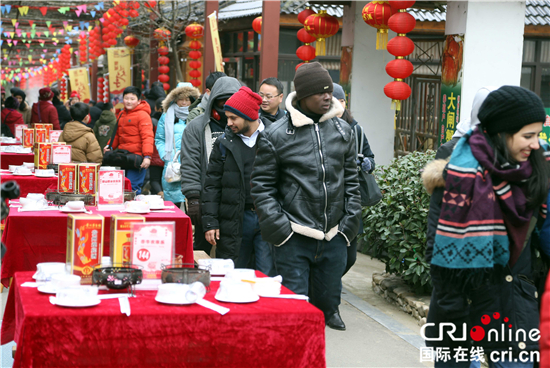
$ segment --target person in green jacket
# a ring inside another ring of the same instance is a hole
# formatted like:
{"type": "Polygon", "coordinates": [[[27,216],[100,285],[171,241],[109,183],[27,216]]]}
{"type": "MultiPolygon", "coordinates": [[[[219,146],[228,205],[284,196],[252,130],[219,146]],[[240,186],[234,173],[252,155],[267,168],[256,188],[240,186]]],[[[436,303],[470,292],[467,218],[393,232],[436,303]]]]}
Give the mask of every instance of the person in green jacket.
{"type": "Polygon", "coordinates": [[[115,110],[116,111],[111,102],[105,103],[100,103],[102,102],[96,104],[96,107],[100,108],[102,112],[99,118],[96,122],[93,128],[94,133],[98,141],[102,151],[103,152],[104,147],[107,146],[111,138],[116,125],[117,120],[115,114],[115,110]]]}

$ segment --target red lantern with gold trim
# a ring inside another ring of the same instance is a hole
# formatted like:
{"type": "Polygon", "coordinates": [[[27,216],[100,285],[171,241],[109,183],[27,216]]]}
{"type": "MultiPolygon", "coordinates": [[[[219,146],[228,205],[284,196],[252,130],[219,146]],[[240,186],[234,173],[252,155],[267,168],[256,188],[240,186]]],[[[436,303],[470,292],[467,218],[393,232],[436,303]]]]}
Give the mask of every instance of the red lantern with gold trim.
{"type": "Polygon", "coordinates": [[[259,34],[261,34],[262,30],[262,17],[260,16],[256,18],[255,18],[252,23],[252,27],[255,32],[259,34]]]}
{"type": "Polygon", "coordinates": [[[168,74],[170,70],[170,68],[169,67],[165,65],[160,65],[158,69],[159,73],[164,74],[168,74]]]}
{"type": "Polygon", "coordinates": [[[169,40],[171,36],[171,32],[167,29],[163,27],[161,28],[157,28],[154,32],[153,36],[156,40],[161,41],[167,41],[169,40]]]}
{"type": "Polygon", "coordinates": [[[377,34],[377,44],[376,49],[385,49],[388,42],[388,24],[389,18],[397,11],[386,1],[372,1],[363,7],[362,14],[363,20],[369,25],[378,29],[377,34]]]}
{"type": "Polygon", "coordinates": [[[305,24],[305,20],[311,15],[316,14],[315,11],[314,11],[308,7],[305,8],[307,9],[305,9],[298,14],[298,17],[297,17],[300,23],[305,24]]]}
{"type": "Polygon", "coordinates": [[[338,32],[339,28],[339,23],[337,18],[332,16],[328,15],[325,10],[321,10],[318,14],[313,14],[308,17],[305,21],[305,28],[308,33],[312,36],[316,38],[316,55],[326,55],[326,50],[325,39],[329,37],[333,36],[338,32]]]}
{"type": "Polygon", "coordinates": [[[387,49],[389,53],[395,56],[407,56],[414,51],[414,42],[409,38],[405,36],[398,36],[393,38],[388,42],[387,49]]]}
{"type": "Polygon", "coordinates": [[[308,33],[304,27],[297,32],[297,38],[302,42],[307,44],[312,43],[316,41],[316,38],[308,33]]]}
{"type": "Polygon", "coordinates": [[[406,12],[398,12],[391,17],[388,22],[389,29],[399,34],[403,34],[411,32],[415,28],[416,22],[415,18],[410,14],[406,12]]]}
{"type": "Polygon", "coordinates": [[[170,84],[168,83],[163,83],[163,88],[166,92],[167,91],[170,89],[170,84]]]}
{"type": "Polygon", "coordinates": [[[202,45],[200,41],[198,41],[194,40],[189,43],[189,48],[195,50],[201,49],[202,47],[202,45]]]}
{"type": "Polygon", "coordinates": [[[169,54],[169,50],[168,47],[164,46],[162,46],[157,49],[159,55],[165,56],[169,54]]]}
{"type": "Polygon", "coordinates": [[[162,74],[158,76],[158,80],[161,82],[166,83],[169,81],[169,76],[165,74],[162,74]]]}
{"type": "Polygon", "coordinates": [[[300,59],[306,62],[315,59],[316,53],[315,49],[313,46],[309,45],[304,45],[302,46],[301,46],[297,49],[296,54],[300,59]]]}
{"type": "Polygon", "coordinates": [[[413,0],[389,0],[389,3],[392,8],[397,9],[406,9],[412,7],[415,3],[417,1],[413,0]]]}
{"type": "Polygon", "coordinates": [[[201,85],[201,81],[197,79],[191,79],[190,82],[194,87],[199,87],[201,85]]]}
{"type": "Polygon", "coordinates": [[[301,63],[300,63],[295,67],[295,71],[301,66],[307,63],[303,62],[301,63]]]}
{"type": "Polygon", "coordinates": [[[205,28],[201,25],[196,23],[192,23],[194,24],[189,25],[185,28],[185,32],[187,36],[194,39],[203,37],[204,29],[205,28]]]}
{"type": "Polygon", "coordinates": [[[194,69],[190,71],[189,74],[192,78],[198,78],[202,75],[200,71],[195,69],[194,69]]]}
{"type": "Polygon", "coordinates": [[[192,59],[200,59],[202,55],[203,54],[199,51],[190,51],[189,53],[189,57],[192,59]]]}
{"type": "Polygon", "coordinates": [[[198,69],[201,68],[202,64],[200,61],[191,61],[189,64],[190,68],[194,69],[198,69]]]}
{"type": "Polygon", "coordinates": [[[162,56],[158,58],[158,63],[161,65],[165,65],[169,63],[169,58],[165,56],[162,56]]]}
{"type": "Polygon", "coordinates": [[[386,96],[392,99],[392,105],[395,105],[396,110],[400,110],[401,101],[406,99],[410,97],[412,91],[409,85],[399,79],[389,83],[384,87],[384,92],[386,96]]]}
{"type": "Polygon", "coordinates": [[[131,35],[124,38],[124,43],[131,49],[131,53],[133,53],[134,49],[140,42],[140,40],[139,39],[131,35]]]}
{"type": "Polygon", "coordinates": [[[395,79],[404,79],[408,77],[413,73],[414,67],[412,63],[408,60],[398,58],[391,61],[386,65],[386,71],[388,75],[395,79]]]}

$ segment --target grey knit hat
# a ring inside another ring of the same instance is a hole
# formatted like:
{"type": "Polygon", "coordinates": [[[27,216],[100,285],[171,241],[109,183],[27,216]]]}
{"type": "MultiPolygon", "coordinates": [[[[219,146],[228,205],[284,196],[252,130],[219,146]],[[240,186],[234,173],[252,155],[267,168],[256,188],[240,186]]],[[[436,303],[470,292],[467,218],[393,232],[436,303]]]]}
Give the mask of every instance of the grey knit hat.
{"type": "Polygon", "coordinates": [[[305,63],[297,69],[294,79],[294,83],[297,97],[298,100],[301,100],[312,95],[325,92],[332,93],[333,91],[333,82],[327,70],[321,66],[320,62],[314,62],[310,63],[305,63]]]}
{"type": "Polygon", "coordinates": [[[542,100],[533,92],[522,87],[514,86],[503,86],[488,95],[480,108],[478,115],[481,127],[490,135],[502,132],[511,132],[516,131],[527,125],[537,122],[544,122],[546,119],[546,112],[542,100]]]}
{"type": "Polygon", "coordinates": [[[344,90],[343,90],[342,86],[336,83],[333,83],[333,97],[334,97],[339,100],[343,100],[347,102],[347,101],[344,90]]]}

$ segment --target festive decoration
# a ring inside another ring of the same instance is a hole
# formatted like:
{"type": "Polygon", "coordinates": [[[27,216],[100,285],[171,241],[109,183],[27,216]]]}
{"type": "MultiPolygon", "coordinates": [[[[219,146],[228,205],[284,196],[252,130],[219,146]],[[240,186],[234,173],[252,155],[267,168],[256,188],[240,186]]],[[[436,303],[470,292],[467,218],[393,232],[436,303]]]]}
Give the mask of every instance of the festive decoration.
{"type": "Polygon", "coordinates": [[[305,29],[304,27],[297,32],[297,38],[302,42],[306,44],[309,44],[316,41],[316,38],[308,33],[305,29]]]}
{"type": "Polygon", "coordinates": [[[299,63],[295,68],[296,71],[300,66],[301,66],[305,64],[305,62],[301,62],[303,63],[299,63]]]}
{"type": "Polygon", "coordinates": [[[162,46],[157,49],[159,55],[165,56],[168,55],[169,51],[169,50],[166,46],[162,46]]]}
{"type": "Polygon", "coordinates": [[[260,16],[256,18],[255,18],[252,23],[252,27],[255,32],[259,34],[261,34],[262,30],[262,17],[260,16]]]}
{"type": "Polygon", "coordinates": [[[200,86],[201,82],[199,79],[202,75],[201,71],[197,69],[199,69],[202,67],[202,63],[195,59],[200,59],[202,55],[201,51],[196,51],[202,48],[202,43],[197,39],[203,37],[203,27],[197,24],[192,24],[187,26],[185,30],[188,37],[193,39],[189,43],[189,48],[194,51],[189,51],[189,59],[191,59],[188,64],[190,69],[189,76],[192,78],[189,82],[195,87],[200,86]]]}
{"type": "Polygon", "coordinates": [[[194,24],[189,25],[185,28],[185,32],[187,36],[193,39],[203,38],[204,29],[202,25],[196,23],[192,23],[194,24]]]}
{"type": "MultiPolygon", "coordinates": [[[[104,89],[103,98],[103,102],[106,103],[110,102],[110,98],[109,83],[108,76],[104,76],[104,89]]],[[[98,98],[99,100],[99,97],[98,98]]]]}
{"type": "Polygon", "coordinates": [[[301,46],[297,49],[296,54],[299,58],[305,62],[309,62],[309,61],[314,59],[316,55],[316,51],[314,47],[310,45],[304,45],[302,46],[301,46]]]}
{"type": "Polygon", "coordinates": [[[388,22],[391,16],[396,12],[387,1],[373,1],[364,6],[362,12],[363,20],[369,25],[378,29],[377,34],[377,38],[376,49],[385,49],[388,42],[388,22]]]}
{"type": "Polygon", "coordinates": [[[156,40],[160,41],[165,42],[169,40],[171,36],[171,32],[167,29],[163,27],[164,28],[157,28],[154,32],[153,36],[156,40]]]}
{"type": "Polygon", "coordinates": [[[130,49],[130,53],[132,53],[134,52],[134,48],[140,43],[140,40],[139,39],[131,35],[124,38],[124,42],[130,49]]]}
{"type": "Polygon", "coordinates": [[[200,41],[198,41],[194,40],[189,43],[189,48],[194,50],[198,50],[202,48],[202,45],[200,41]]]}
{"type": "Polygon", "coordinates": [[[386,72],[395,80],[387,84],[384,88],[384,92],[388,97],[392,99],[392,107],[399,111],[401,107],[401,101],[407,99],[411,94],[411,89],[409,85],[402,81],[411,75],[414,69],[413,65],[409,60],[405,60],[404,57],[410,54],[414,49],[414,43],[404,34],[413,30],[416,22],[413,16],[405,12],[407,8],[413,6],[415,1],[395,1],[390,4],[397,12],[389,18],[388,23],[389,29],[399,34],[387,44],[388,51],[397,58],[386,65],[386,72]]]}
{"type": "Polygon", "coordinates": [[[333,36],[338,32],[339,28],[339,24],[338,19],[334,17],[327,14],[325,10],[321,10],[318,14],[313,14],[308,17],[305,21],[305,28],[308,33],[312,36],[316,38],[316,55],[326,55],[326,50],[325,39],[329,37],[333,36]]]}
{"type": "Polygon", "coordinates": [[[197,51],[193,50],[195,51],[190,51],[189,53],[189,57],[192,59],[200,59],[202,55],[203,54],[199,51],[197,51]]]}
{"type": "Polygon", "coordinates": [[[305,20],[311,15],[316,14],[315,11],[311,10],[309,7],[305,7],[307,8],[305,9],[298,14],[298,21],[303,24],[305,25],[305,20]]]}

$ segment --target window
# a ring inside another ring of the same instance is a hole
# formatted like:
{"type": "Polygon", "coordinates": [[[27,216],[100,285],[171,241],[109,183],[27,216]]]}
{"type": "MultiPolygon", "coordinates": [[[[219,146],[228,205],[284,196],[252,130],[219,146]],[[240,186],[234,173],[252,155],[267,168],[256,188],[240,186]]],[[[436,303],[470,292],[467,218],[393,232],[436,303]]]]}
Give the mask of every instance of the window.
{"type": "Polygon", "coordinates": [[[520,86],[525,88],[527,89],[531,89],[533,74],[533,67],[522,67],[521,78],[520,86]]]}
{"type": "Polygon", "coordinates": [[[530,89],[541,97],[546,108],[550,110],[550,41],[546,40],[533,39],[531,40],[524,40],[523,61],[521,75],[521,86],[530,89]]]}

